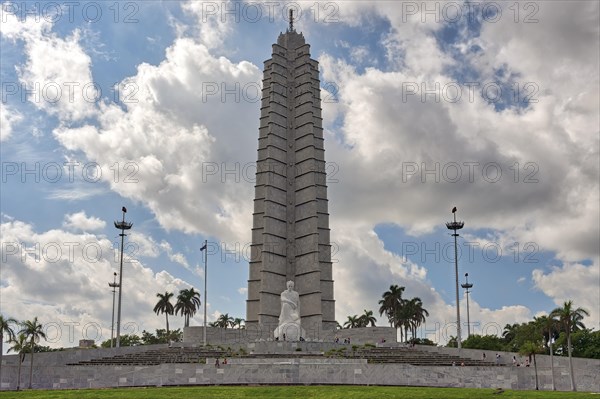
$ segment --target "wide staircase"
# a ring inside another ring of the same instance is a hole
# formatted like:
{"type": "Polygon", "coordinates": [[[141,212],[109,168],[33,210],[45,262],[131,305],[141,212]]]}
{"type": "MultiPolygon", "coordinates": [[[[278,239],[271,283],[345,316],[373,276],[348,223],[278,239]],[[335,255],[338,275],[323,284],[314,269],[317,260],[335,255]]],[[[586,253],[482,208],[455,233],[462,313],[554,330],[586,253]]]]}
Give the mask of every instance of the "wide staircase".
{"type": "Polygon", "coordinates": [[[345,355],[348,358],[352,358],[367,359],[368,363],[398,363],[409,364],[419,366],[494,366],[495,363],[486,361],[473,359],[460,356],[428,351],[422,351],[415,348],[387,347],[358,349],[345,355]]]}
{"type": "Polygon", "coordinates": [[[207,358],[267,359],[320,359],[329,358],[366,359],[368,363],[393,363],[408,364],[418,366],[494,366],[495,363],[431,351],[423,351],[416,348],[390,347],[358,347],[342,346],[338,349],[325,352],[308,352],[296,351],[281,353],[256,353],[248,354],[244,351],[225,350],[221,348],[185,347],[162,348],[134,353],[111,356],[77,362],[68,365],[111,365],[148,366],[166,363],[205,363],[207,358]]]}
{"type": "Polygon", "coordinates": [[[157,365],[165,363],[204,363],[206,358],[221,358],[227,355],[226,351],[219,349],[212,348],[175,347],[171,348],[164,348],[145,351],[105,357],[72,363],[66,365],[129,365],[142,366],[157,365]]]}

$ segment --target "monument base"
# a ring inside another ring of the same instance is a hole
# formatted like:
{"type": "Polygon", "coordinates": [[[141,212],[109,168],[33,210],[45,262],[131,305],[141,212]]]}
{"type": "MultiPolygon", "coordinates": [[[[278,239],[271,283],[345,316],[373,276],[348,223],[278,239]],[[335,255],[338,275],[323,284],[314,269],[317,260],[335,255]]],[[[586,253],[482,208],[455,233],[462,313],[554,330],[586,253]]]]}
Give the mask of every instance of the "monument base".
{"type": "Polygon", "coordinates": [[[274,331],[273,335],[275,340],[288,341],[293,341],[291,342],[300,341],[306,339],[306,332],[298,323],[285,323],[277,327],[274,331]]]}

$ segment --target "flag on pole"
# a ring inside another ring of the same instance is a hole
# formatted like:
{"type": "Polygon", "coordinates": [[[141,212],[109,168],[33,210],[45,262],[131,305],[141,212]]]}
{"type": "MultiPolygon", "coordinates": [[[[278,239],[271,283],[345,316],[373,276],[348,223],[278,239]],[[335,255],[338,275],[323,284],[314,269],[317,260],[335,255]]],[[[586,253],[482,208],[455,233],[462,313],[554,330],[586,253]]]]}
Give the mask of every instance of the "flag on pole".
{"type": "Polygon", "coordinates": [[[202,251],[206,250],[207,246],[206,242],[200,249],[202,251]]]}

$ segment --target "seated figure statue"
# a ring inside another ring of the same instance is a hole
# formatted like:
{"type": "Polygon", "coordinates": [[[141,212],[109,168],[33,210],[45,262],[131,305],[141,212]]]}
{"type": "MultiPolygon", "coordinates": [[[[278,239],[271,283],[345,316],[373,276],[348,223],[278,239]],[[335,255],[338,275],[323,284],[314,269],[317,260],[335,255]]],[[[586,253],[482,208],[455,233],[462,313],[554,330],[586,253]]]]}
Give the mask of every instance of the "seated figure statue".
{"type": "Polygon", "coordinates": [[[293,290],[294,286],[294,281],[289,281],[286,283],[287,289],[281,293],[281,310],[278,327],[275,329],[274,334],[275,339],[289,341],[298,341],[305,336],[305,331],[302,329],[301,324],[299,302],[299,293],[293,290]]]}

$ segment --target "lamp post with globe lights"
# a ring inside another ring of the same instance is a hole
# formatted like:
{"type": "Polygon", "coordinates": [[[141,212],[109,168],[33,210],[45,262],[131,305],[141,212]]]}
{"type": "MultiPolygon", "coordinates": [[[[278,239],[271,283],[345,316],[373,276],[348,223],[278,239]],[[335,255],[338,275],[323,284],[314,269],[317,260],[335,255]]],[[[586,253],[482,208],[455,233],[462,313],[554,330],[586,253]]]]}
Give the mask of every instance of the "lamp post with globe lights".
{"type": "Polygon", "coordinates": [[[469,301],[469,295],[471,291],[469,291],[473,286],[473,284],[468,282],[468,273],[465,273],[466,282],[463,284],[461,284],[461,287],[465,289],[466,298],[467,304],[467,322],[468,334],[467,338],[471,337],[470,336],[470,322],[469,301]]]}
{"type": "Polygon", "coordinates": [[[121,320],[122,298],[122,293],[123,285],[122,287],[123,267],[124,238],[126,236],[125,231],[131,229],[133,223],[127,222],[125,220],[125,214],[127,210],[123,205],[122,210],[123,214],[122,221],[115,221],[114,224],[115,228],[121,230],[120,237],[121,235],[121,246],[120,261],[119,282],[118,287],[119,287],[117,320],[116,347],[119,348],[120,346],[120,336],[121,320]]]}
{"type": "Polygon", "coordinates": [[[453,206],[452,212],[454,221],[446,223],[446,227],[454,232],[452,235],[454,238],[455,260],[455,275],[456,297],[456,303],[457,325],[457,346],[460,350],[461,346],[461,332],[460,317],[459,294],[458,269],[458,261],[457,238],[460,235],[456,232],[464,227],[464,222],[456,220],[456,216],[457,208],[453,206]]]}
{"type": "Polygon", "coordinates": [[[113,283],[108,283],[109,287],[113,288],[112,289],[113,297],[112,309],[111,326],[111,342],[110,347],[113,348],[114,344],[114,324],[115,302],[115,296],[116,288],[120,286],[118,285],[120,284],[116,283],[116,278],[117,274],[118,273],[114,272],[114,279],[113,283]]]}

